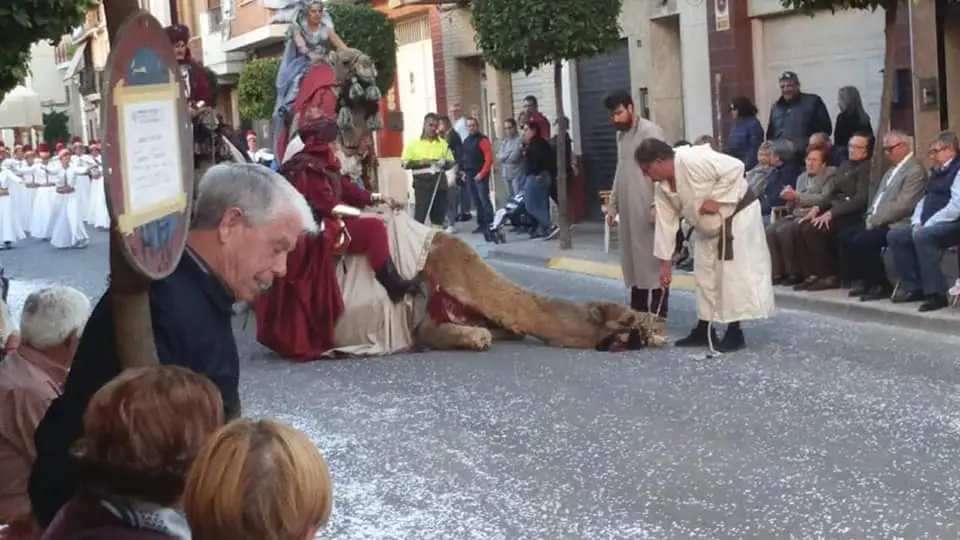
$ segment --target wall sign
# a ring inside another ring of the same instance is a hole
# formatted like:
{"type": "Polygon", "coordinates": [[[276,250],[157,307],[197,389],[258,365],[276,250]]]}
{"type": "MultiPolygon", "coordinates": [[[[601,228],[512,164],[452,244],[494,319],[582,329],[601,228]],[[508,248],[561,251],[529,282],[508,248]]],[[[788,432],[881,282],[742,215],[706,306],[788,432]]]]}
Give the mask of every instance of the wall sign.
{"type": "Polygon", "coordinates": [[[729,0],[714,0],[715,8],[715,30],[720,31],[724,31],[729,30],[730,26],[729,4],[729,0]]]}

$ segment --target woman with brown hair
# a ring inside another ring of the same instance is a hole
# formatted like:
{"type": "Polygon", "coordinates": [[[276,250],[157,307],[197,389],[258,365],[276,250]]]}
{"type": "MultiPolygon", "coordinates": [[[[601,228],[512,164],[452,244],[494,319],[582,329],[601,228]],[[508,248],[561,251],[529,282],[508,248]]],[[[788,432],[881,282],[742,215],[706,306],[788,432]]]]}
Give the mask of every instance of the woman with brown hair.
{"type": "Polygon", "coordinates": [[[207,442],[197,458],[189,475],[183,499],[183,506],[195,540],[311,540],[330,518],[333,502],[332,486],[327,464],[313,443],[302,432],[279,422],[268,420],[237,420],[223,427],[207,442]]]}
{"type": "Polygon", "coordinates": [[[178,506],[190,466],[203,444],[223,422],[223,407],[219,391],[207,378],[188,369],[175,366],[154,366],[126,370],[98,391],[89,403],[84,416],[84,437],[77,442],[73,451],[79,489],[74,499],[62,508],[45,533],[44,540],[72,540],[82,538],[89,540],[143,540],[190,539],[189,525],[178,506]]]}

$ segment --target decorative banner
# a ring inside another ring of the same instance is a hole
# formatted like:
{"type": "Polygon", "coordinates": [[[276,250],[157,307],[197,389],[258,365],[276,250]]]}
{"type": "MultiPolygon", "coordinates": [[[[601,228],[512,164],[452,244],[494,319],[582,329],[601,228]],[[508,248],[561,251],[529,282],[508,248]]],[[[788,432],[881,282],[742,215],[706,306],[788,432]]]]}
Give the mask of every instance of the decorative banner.
{"type": "Polygon", "coordinates": [[[104,112],[104,142],[103,146],[107,200],[114,227],[122,239],[121,250],[125,258],[139,274],[153,280],[164,278],[175,269],[184,249],[193,188],[193,130],[179,66],[164,28],[151,14],[141,10],[124,22],[112,47],[105,74],[108,78],[104,112]]]}
{"type": "Polygon", "coordinates": [[[729,0],[714,0],[715,8],[715,30],[720,31],[724,31],[729,30],[730,26],[729,4],[729,0]]]}

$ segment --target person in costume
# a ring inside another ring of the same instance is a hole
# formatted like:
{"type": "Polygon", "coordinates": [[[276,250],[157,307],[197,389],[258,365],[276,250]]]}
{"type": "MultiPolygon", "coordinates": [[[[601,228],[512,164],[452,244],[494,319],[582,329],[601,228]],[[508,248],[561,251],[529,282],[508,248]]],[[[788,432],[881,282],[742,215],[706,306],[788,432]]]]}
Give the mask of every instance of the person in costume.
{"type": "Polygon", "coordinates": [[[363,213],[360,209],[385,202],[395,208],[404,208],[402,204],[358,186],[349,178],[339,173],[340,165],[333,145],[337,135],[337,127],[334,120],[311,110],[305,116],[305,125],[299,129],[304,148],[281,166],[279,172],[289,179],[299,191],[304,194],[318,217],[322,219],[329,236],[336,237],[341,228],[346,234],[346,243],[342,252],[354,254],[365,254],[378,279],[395,303],[418,290],[421,279],[403,279],[390,256],[386,227],[379,216],[363,213]]]}
{"type": "Polygon", "coordinates": [[[70,151],[64,148],[59,151],[57,162],[49,165],[50,177],[56,184],[57,201],[55,205],[55,211],[51,218],[50,243],[53,247],[60,249],[73,248],[85,248],[90,240],[81,213],[79,190],[76,188],[79,177],[89,178],[89,171],[82,163],[72,164],[70,151]]]}
{"type": "Polygon", "coordinates": [[[57,199],[55,190],[56,186],[49,176],[50,158],[50,151],[48,143],[42,141],[38,146],[38,158],[33,167],[33,179],[35,192],[29,232],[33,238],[47,240],[50,236],[50,227],[57,199]]]}
{"type": "Polygon", "coordinates": [[[729,352],[746,346],[740,321],[765,318],[773,314],[774,304],[770,254],[767,246],[759,199],[744,177],[744,165],[739,159],[717,152],[707,145],[673,148],[661,139],[647,138],[636,148],[635,159],[645,176],[658,183],[654,200],[656,224],[653,251],[655,257],[661,260],[660,285],[665,288],[670,285],[677,232],[681,218],[694,226],[694,273],[699,322],[682,344],[688,346],[709,346],[712,351],[729,352]],[[715,346],[714,323],[726,323],[728,327],[723,339],[715,346]]]}
{"type": "Polygon", "coordinates": [[[111,221],[106,202],[106,189],[103,174],[101,149],[99,140],[91,140],[89,146],[90,153],[86,156],[90,162],[88,166],[91,183],[91,190],[88,205],[85,209],[81,208],[85,215],[86,222],[98,229],[109,229],[111,221]]]}
{"type": "Polygon", "coordinates": [[[295,99],[304,73],[313,63],[330,63],[329,56],[333,48],[337,50],[347,50],[347,46],[335,31],[333,22],[321,0],[276,0],[272,2],[265,2],[266,7],[279,10],[272,20],[278,21],[286,19],[290,24],[286,36],[286,44],[276,78],[276,91],[277,99],[274,110],[274,121],[275,133],[279,133],[295,99]]]}
{"type": "Polygon", "coordinates": [[[0,140],[0,250],[11,249],[15,243],[23,238],[23,232],[20,226],[18,210],[14,205],[13,195],[19,193],[20,181],[19,177],[11,170],[13,161],[8,148],[0,140]]]}
{"type": "Polygon", "coordinates": [[[182,24],[175,24],[164,28],[174,49],[175,55],[180,67],[180,73],[186,84],[187,98],[192,109],[213,105],[213,93],[211,83],[202,65],[192,58],[188,45],[190,38],[190,32],[188,27],[182,24]]]}

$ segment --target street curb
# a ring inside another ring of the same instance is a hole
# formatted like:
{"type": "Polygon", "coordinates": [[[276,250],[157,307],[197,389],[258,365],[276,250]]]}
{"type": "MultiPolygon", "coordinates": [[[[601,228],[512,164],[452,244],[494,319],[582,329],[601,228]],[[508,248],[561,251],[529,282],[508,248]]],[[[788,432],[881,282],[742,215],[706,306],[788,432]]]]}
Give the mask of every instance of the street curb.
{"type": "MultiPolygon", "coordinates": [[[[863,303],[825,297],[818,293],[805,293],[777,287],[774,291],[777,308],[803,311],[811,313],[841,318],[855,322],[866,322],[937,333],[956,335],[960,325],[957,318],[941,315],[937,312],[925,314],[878,308],[876,303],[863,303]]],[[[612,279],[622,279],[622,274],[619,265],[571,257],[551,257],[543,255],[514,253],[490,249],[486,252],[486,258],[495,260],[570,272],[612,279]]],[[[694,291],[693,275],[685,272],[674,272],[672,287],[680,290],[694,291]]]]}

